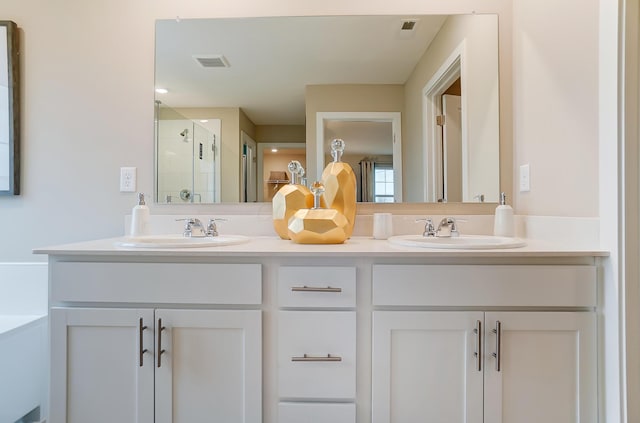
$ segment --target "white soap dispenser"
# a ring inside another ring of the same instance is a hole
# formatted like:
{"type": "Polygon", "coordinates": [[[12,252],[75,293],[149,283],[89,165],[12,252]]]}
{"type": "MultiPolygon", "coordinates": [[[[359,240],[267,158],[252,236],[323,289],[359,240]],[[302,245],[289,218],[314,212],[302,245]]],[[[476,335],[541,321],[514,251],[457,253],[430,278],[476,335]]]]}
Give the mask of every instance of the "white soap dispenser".
{"type": "Polygon", "coordinates": [[[514,235],[514,220],[512,207],[506,204],[506,196],[503,191],[500,196],[500,202],[495,211],[494,226],[494,236],[513,237],[514,235]]]}
{"type": "Polygon", "coordinates": [[[130,231],[130,236],[133,237],[148,235],[148,228],[149,218],[150,212],[148,207],[145,202],[143,193],[138,193],[138,203],[132,210],[131,224],[130,231]]]}

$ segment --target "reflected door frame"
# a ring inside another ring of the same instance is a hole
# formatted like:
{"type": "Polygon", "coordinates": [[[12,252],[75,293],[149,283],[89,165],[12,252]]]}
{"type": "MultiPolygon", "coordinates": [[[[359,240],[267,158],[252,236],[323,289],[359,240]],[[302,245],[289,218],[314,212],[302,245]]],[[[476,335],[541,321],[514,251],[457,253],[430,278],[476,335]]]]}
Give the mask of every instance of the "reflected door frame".
{"type": "Polygon", "coordinates": [[[448,202],[463,202],[463,181],[468,177],[467,173],[463,167],[463,160],[468,162],[468,156],[463,150],[461,132],[461,99],[459,95],[446,94],[441,96],[443,123],[441,127],[441,142],[443,157],[442,163],[444,167],[442,175],[446,175],[443,182],[443,197],[448,202]]]}
{"type": "MultiPolygon", "coordinates": [[[[263,187],[265,182],[264,179],[264,150],[269,149],[276,148],[280,150],[293,149],[306,149],[306,143],[263,143],[259,142],[257,145],[257,187],[263,187]]],[[[258,202],[265,202],[264,193],[260,188],[257,191],[258,202]]]]}
{"type": "Polygon", "coordinates": [[[241,131],[241,160],[240,191],[240,202],[257,202],[257,170],[256,166],[257,158],[257,145],[256,141],[243,131],[241,131]],[[245,148],[246,150],[248,154],[245,154],[245,148]]]}
{"type": "MultiPolygon", "coordinates": [[[[467,79],[466,60],[466,44],[464,39],[452,52],[423,88],[423,139],[424,151],[423,163],[425,187],[424,196],[424,202],[435,202],[447,197],[442,192],[444,184],[443,169],[442,133],[437,123],[437,117],[443,113],[441,101],[441,97],[456,79],[461,78],[461,119],[462,147],[463,191],[466,184],[466,171],[468,160],[465,153],[467,151],[466,144],[468,139],[467,130],[467,94],[466,83],[467,79]]],[[[463,201],[470,201],[464,198],[463,201]]]]}
{"type": "Polygon", "coordinates": [[[401,112],[316,112],[316,138],[317,180],[321,180],[322,173],[325,167],[324,158],[324,134],[326,121],[357,121],[388,122],[392,123],[393,142],[394,195],[394,202],[398,203],[402,202],[403,191],[402,178],[403,173],[402,168],[402,147],[401,124],[401,112]]]}

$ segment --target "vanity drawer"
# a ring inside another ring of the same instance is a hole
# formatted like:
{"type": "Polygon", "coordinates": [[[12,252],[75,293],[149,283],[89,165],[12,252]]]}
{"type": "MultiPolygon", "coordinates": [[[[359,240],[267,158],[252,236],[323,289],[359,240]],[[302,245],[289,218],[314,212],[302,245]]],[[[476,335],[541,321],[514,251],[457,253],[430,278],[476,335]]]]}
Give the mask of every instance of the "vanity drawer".
{"type": "Polygon", "coordinates": [[[51,300],[53,304],[64,302],[101,302],[193,304],[228,304],[249,305],[262,303],[261,264],[167,263],[111,263],[89,262],[54,262],[51,266],[51,300]]]}
{"type": "Polygon", "coordinates": [[[588,265],[373,265],[373,306],[522,306],[555,307],[596,307],[596,267],[588,265]]]}
{"type": "Polygon", "coordinates": [[[280,403],[278,407],[279,414],[278,419],[278,423],[355,423],[356,419],[356,405],[352,403],[280,403]]]}
{"type": "Polygon", "coordinates": [[[278,376],[279,396],[283,399],[303,399],[342,400],[355,398],[356,380],[356,313],[352,311],[280,311],[278,315],[278,376]]]}
{"type": "Polygon", "coordinates": [[[356,267],[316,266],[285,266],[279,268],[278,283],[278,295],[280,307],[287,308],[356,308],[356,267]]]}

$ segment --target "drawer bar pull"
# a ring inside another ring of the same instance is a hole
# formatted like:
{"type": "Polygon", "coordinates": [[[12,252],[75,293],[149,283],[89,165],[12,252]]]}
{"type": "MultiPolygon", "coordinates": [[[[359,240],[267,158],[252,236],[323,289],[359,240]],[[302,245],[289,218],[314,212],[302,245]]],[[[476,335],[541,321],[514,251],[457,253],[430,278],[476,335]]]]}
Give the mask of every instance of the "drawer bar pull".
{"type": "Polygon", "coordinates": [[[312,356],[305,354],[302,357],[298,356],[291,357],[291,361],[296,362],[341,362],[343,357],[337,356],[332,356],[330,353],[325,356],[312,356]]]}
{"type": "Polygon", "coordinates": [[[326,287],[315,287],[303,286],[299,287],[293,286],[295,287],[291,287],[291,291],[298,292],[333,292],[338,293],[342,292],[342,288],[337,288],[328,286],[326,287]]]}

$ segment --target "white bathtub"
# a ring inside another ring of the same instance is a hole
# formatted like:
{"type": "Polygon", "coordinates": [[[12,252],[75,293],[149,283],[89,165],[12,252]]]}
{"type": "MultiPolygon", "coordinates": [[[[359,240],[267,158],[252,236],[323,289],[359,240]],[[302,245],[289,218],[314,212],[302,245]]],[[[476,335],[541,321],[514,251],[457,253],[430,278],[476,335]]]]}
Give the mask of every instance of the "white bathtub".
{"type": "Polygon", "coordinates": [[[0,315],[0,422],[14,422],[21,418],[35,408],[42,405],[46,394],[47,379],[46,374],[46,351],[47,317],[40,315],[0,315]]]}

